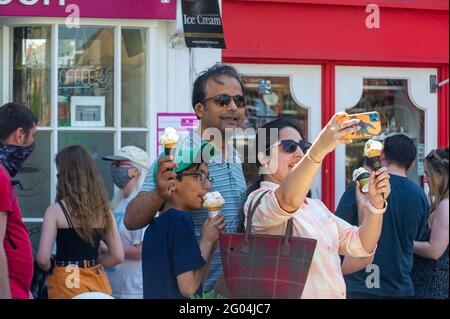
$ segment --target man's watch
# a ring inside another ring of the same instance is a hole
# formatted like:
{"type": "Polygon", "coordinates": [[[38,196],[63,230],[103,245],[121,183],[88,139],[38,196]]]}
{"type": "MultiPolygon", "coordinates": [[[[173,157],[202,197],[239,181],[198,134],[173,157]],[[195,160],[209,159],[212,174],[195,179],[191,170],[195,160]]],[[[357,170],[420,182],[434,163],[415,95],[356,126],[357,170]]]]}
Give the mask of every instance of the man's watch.
{"type": "Polygon", "coordinates": [[[384,208],[380,209],[376,208],[369,200],[367,205],[371,213],[376,214],[384,214],[387,208],[388,203],[387,203],[386,199],[384,202],[384,208]]]}

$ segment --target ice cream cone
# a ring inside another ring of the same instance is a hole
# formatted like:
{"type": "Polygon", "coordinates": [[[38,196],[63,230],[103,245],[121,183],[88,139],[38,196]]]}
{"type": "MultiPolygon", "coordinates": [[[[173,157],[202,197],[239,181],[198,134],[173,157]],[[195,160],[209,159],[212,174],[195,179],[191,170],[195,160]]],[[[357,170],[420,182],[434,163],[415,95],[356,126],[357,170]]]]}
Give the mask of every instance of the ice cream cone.
{"type": "Polygon", "coordinates": [[[213,218],[220,214],[221,209],[225,202],[223,198],[219,192],[211,192],[213,193],[208,193],[202,198],[204,198],[204,202],[203,206],[208,210],[209,216],[211,218],[213,218]]]}
{"type": "Polygon", "coordinates": [[[381,168],[381,161],[380,157],[382,149],[382,144],[381,142],[370,139],[365,143],[364,152],[364,153],[366,157],[371,159],[375,171],[381,168]]]}
{"type": "Polygon", "coordinates": [[[208,213],[210,218],[214,218],[219,214],[221,213],[221,208],[223,207],[219,206],[216,206],[218,207],[209,207],[208,209],[208,213]]]}
{"type": "Polygon", "coordinates": [[[369,191],[369,178],[363,178],[359,180],[358,180],[361,190],[364,193],[368,193],[369,191]]]}
{"type": "Polygon", "coordinates": [[[176,143],[172,143],[174,144],[165,144],[164,147],[165,155],[168,156],[172,156],[173,158],[173,160],[175,160],[176,150],[176,143]]]}
{"type": "Polygon", "coordinates": [[[369,172],[365,169],[361,167],[361,168],[356,169],[353,173],[353,182],[358,181],[362,192],[365,193],[369,192],[369,182],[370,176],[369,172]]]}

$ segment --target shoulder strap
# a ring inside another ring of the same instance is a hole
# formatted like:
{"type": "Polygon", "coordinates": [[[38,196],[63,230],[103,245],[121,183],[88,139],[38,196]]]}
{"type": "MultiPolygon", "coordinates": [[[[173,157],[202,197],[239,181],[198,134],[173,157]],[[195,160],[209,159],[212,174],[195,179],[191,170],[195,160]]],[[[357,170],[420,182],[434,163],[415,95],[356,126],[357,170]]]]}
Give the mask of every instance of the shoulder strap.
{"type": "Polygon", "coordinates": [[[58,203],[62,210],[69,225],[69,228],[74,228],[72,222],[68,213],[63,203],[61,202],[63,201],[59,201],[58,203]]]}
{"type": "Polygon", "coordinates": [[[256,209],[260,203],[264,195],[265,195],[271,191],[269,190],[265,190],[267,191],[263,191],[262,193],[256,201],[255,200],[255,198],[253,198],[249,206],[248,212],[247,215],[247,220],[246,233],[248,228],[249,229],[250,229],[252,220],[256,209]]]}
{"type": "MultiPolygon", "coordinates": [[[[247,215],[247,224],[246,233],[247,233],[247,229],[250,229],[249,227],[251,227],[251,222],[253,218],[253,216],[264,195],[271,191],[269,190],[263,192],[261,196],[257,199],[254,205],[253,204],[254,198],[252,201],[249,206],[249,209],[247,215]]],[[[293,231],[293,222],[292,218],[290,218],[287,223],[287,225],[285,233],[286,238],[288,239],[292,237],[293,231]]],[[[250,231],[252,230],[248,231],[249,235],[252,232],[250,231]]]]}

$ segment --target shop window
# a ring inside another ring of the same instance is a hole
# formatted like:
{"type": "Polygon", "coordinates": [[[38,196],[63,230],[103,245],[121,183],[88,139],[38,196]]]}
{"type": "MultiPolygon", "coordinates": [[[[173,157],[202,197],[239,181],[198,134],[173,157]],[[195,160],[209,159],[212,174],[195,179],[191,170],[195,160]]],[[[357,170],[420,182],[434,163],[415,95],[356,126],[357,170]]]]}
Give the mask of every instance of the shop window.
{"type": "Polygon", "coordinates": [[[50,126],[51,116],[51,100],[50,96],[51,92],[50,86],[51,44],[51,27],[47,26],[39,26],[34,27],[15,27],[13,30],[13,82],[13,101],[27,106],[31,109],[38,119],[38,126],[50,126]]]}
{"type": "Polygon", "coordinates": [[[148,151],[146,140],[147,136],[148,135],[144,132],[123,132],[121,142],[122,140],[122,147],[126,146],[130,146],[130,145],[138,147],[146,151],[148,151]]]}
{"type": "MultiPolygon", "coordinates": [[[[405,134],[413,140],[418,150],[418,155],[414,166],[408,173],[408,177],[420,185],[421,183],[421,178],[424,174],[423,168],[424,144],[424,111],[417,108],[411,100],[408,94],[408,84],[407,80],[401,79],[363,79],[363,93],[359,102],[353,107],[346,110],[349,113],[356,113],[374,111],[379,112],[382,125],[382,135],[376,138],[382,140],[387,137],[400,133],[405,134]]],[[[363,154],[364,144],[366,140],[360,140],[346,146],[346,187],[350,186],[352,182],[352,173],[363,154]]]]}
{"type": "Polygon", "coordinates": [[[146,115],[146,73],[145,30],[135,29],[122,29],[121,60],[121,83],[122,127],[136,127],[143,128],[148,126],[148,119],[146,115]]]}
{"type": "Polygon", "coordinates": [[[49,158],[50,150],[50,132],[41,131],[35,136],[36,148],[25,163],[23,165],[14,179],[21,182],[22,188],[17,187],[16,189],[23,217],[28,218],[41,218],[50,204],[50,168],[51,163],[49,158]]]}
{"type": "MultiPolygon", "coordinates": [[[[245,95],[247,103],[247,118],[244,124],[244,128],[254,128],[255,130],[268,122],[280,118],[290,120],[298,124],[303,131],[305,139],[308,140],[308,109],[297,103],[294,99],[291,93],[290,78],[286,76],[243,76],[245,87],[245,95]]],[[[244,161],[243,168],[246,179],[249,185],[250,185],[258,179],[259,175],[256,164],[244,161]]],[[[239,149],[244,143],[245,154],[248,154],[248,149],[255,149],[255,136],[246,135],[241,137],[238,136],[234,138],[239,149]]]]}
{"type": "Polygon", "coordinates": [[[29,235],[32,248],[32,252],[35,259],[36,258],[38,251],[40,240],[42,227],[42,223],[40,222],[25,222],[25,225],[27,228],[29,235]]]}
{"type": "Polygon", "coordinates": [[[111,176],[110,166],[110,162],[102,160],[102,157],[114,154],[114,137],[113,133],[87,132],[58,132],[58,151],[59,151],[68,146],[75,145],[81,145],[87,149],[95,163],[98,170],[102,178],[110,199],[111,199],[114,193],[114,187],[111,176]]]}
{"type": "Polygon", "coordinates": [[[114,127],[114,28],[84,27],[72,29],[60,26],[59,31],[58,60],[58,126],[85,127],[114,127]]]}

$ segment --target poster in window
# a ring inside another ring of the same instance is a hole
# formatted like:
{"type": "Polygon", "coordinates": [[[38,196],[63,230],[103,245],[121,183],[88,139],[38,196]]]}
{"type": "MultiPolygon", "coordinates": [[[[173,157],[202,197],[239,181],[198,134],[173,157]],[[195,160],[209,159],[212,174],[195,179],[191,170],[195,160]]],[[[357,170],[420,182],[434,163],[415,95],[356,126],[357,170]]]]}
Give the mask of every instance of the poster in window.
{"type": "Polygon", "coordinates": [[[71,96],[71,122],[72,126],[79,127],[105,127],[105,96],[71,96]]]}

